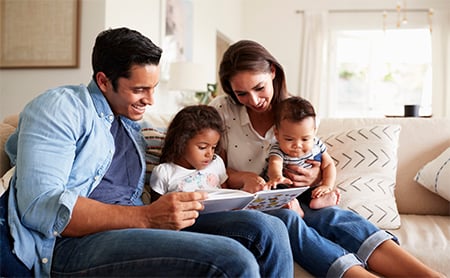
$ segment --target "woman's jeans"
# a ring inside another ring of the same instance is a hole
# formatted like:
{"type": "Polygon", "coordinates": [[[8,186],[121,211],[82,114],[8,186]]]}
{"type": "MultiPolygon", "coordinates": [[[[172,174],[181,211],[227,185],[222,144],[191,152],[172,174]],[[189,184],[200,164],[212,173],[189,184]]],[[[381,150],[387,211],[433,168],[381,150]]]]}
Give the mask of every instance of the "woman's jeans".
{"type": "Polygon", "coordinates": [[[309,209],[308,204],[301,203],[303,209],[305,213],[304,219],[292,216],[295,212],[291,210],[281,210],[269,211],[268,213],[279,218],[284,222],[288,229],[294,260],[309,272],[315,276],[320,277],[341,277],[351,267],[357,265],[366,266],[367,260],[375,249],[383,242],[393,238],[390,234],[380,230],[370,222],[358,215],[350,211],[341,209],[335,206],[316,210],[309,209]]]}

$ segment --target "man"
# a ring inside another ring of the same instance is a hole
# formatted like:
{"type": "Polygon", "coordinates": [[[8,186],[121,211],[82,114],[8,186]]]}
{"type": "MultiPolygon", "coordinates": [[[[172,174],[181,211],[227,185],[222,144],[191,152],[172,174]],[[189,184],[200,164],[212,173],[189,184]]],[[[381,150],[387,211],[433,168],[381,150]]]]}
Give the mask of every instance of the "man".
{"type": "Polygon", "coordinates": [[[277,218],[255,211],[226,212],[199,216],[199,211],[203,209],[201,201],[208,197],[203,192],[171,193],[148,205],[144,205],[140,199],[144,182],[145,164],[143,153],[145,148],[137,121],[142,119],[146,105],[153,105],[153,92],[159,81],[161,49],[140,33],[126,28],[101,31],[96,40],[92,55],[93,79],[88,86],[64,86],[49,90],[30,102],[21,114],[18,128],[6,142],[6,150],[16,169],[8,190],[1,198],[0,207],[4,207],[0,220],[5,220],[1,226],[1,276],[33,275],[38,276],[182,276],[218,276],[239,277],[274,276],[287,277],[293,275],[293,263],[286,227],[277,218]]]}

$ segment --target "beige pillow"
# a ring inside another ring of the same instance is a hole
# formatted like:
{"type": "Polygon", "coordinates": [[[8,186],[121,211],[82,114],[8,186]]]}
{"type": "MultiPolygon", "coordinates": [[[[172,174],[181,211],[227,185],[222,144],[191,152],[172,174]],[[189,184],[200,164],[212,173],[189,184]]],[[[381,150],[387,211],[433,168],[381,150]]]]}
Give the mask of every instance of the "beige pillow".
{"type": "Polygon", "coordinates": [[[341,200],[339,205],[343,208],[353,211],[361,215],[382,229],[394,229],[399,228],[401,224],[394,193],[396,182],[398,139],[401,129],[401,125],[373,125],[375,126],[362,127],[321,136],[327,147],[329,153],[335,162],[337,170],[336,186],[341,191],[341,200]]]}
{"type": "Polygon", "coordinates": [[[450,201],[450,147],[440,155],[433,160],[429,162],[421,168],[418,172],[415,177],[415,181],[427,189],[436,194],[449,201],[450,201]]]}
{"type": "Polygon", "coordinates": [[[0,196],[8,189],[10,180],[14,173],[15,169],[15,167],[13,167],[7,171],[0,179],[0,196]]]}
{"type": "Polygon", "coordinates": [[[149,204],[151,200],[150,194],[151,190],[149,183],[151,173],[154,167],[159,164],[159,160],[161,155],[161,151],[164,143],[166,128],[150,128],[142,128],[141,132],[144,137],[146,144],[146,151],[145,155],[146,165],[146,175],[144,189],[141,198],[145,204],[149,204]]]}

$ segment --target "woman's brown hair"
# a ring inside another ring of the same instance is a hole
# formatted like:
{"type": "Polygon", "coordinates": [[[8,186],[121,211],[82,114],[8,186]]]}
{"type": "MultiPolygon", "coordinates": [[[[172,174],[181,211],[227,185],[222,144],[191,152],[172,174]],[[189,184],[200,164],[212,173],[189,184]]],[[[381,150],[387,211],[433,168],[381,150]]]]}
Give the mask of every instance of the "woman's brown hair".
{"type": "Polygon", "coordinates": [[[276,104],[278,103],[289,95],[286,86],[285,73],[280,63],[261,45],[255,41],[247,40],[241,40],[231,45],[224,54],[220,64],[219,73],[220,82],[224,92],[232,98],[237,104],[241,104],[238,100],[233,91],[230,82],[231,78],[240,72],[247,71],[258,73],[270,73],[272,66],[275,70],[275,77],[273,81],[274,95],[273,94],[272,104],[276,104]]]}

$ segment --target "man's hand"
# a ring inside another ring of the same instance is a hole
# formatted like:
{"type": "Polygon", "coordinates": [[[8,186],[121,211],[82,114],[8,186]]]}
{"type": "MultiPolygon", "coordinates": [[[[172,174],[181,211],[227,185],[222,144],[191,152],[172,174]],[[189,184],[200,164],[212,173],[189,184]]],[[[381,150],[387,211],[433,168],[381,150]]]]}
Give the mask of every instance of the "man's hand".
{"type": "Polygon", "coordinates": [[[312,168],[304,168],[300,166],[296,165],[286,165],[287,169],[283,169],[283,174],[287,177],[293,182],[293,186],[311,186],[317,184],[321,180],[320,161],[308,160],[308,163],[312,164],[312,168]]]}
{"type": "Polygon", "coordinates": [[[200,202],[208,197],[206,192],[173,192],[161,196],[158,200],[145,207],[148,223],[148,227],[153,228],[180,230],[194,224],[199,215],[199,211],[203,210],[205,206],[200,202]]]}
{"type": "Polygon", "coordinates": [[[62,233],[63,236],[77,237],[99,232],[127,228],[154,228],[178,230],[193,225],[199,215],[199,211],[204,209],[203,204],[200,202],[207,198],[207,192],[174,192],[161,196],[157,201],[145,206],[128,206],[103,203],[95,200],[84,197],[78,197],[77,201],[74,207],[70,221],[62,233]]]}

